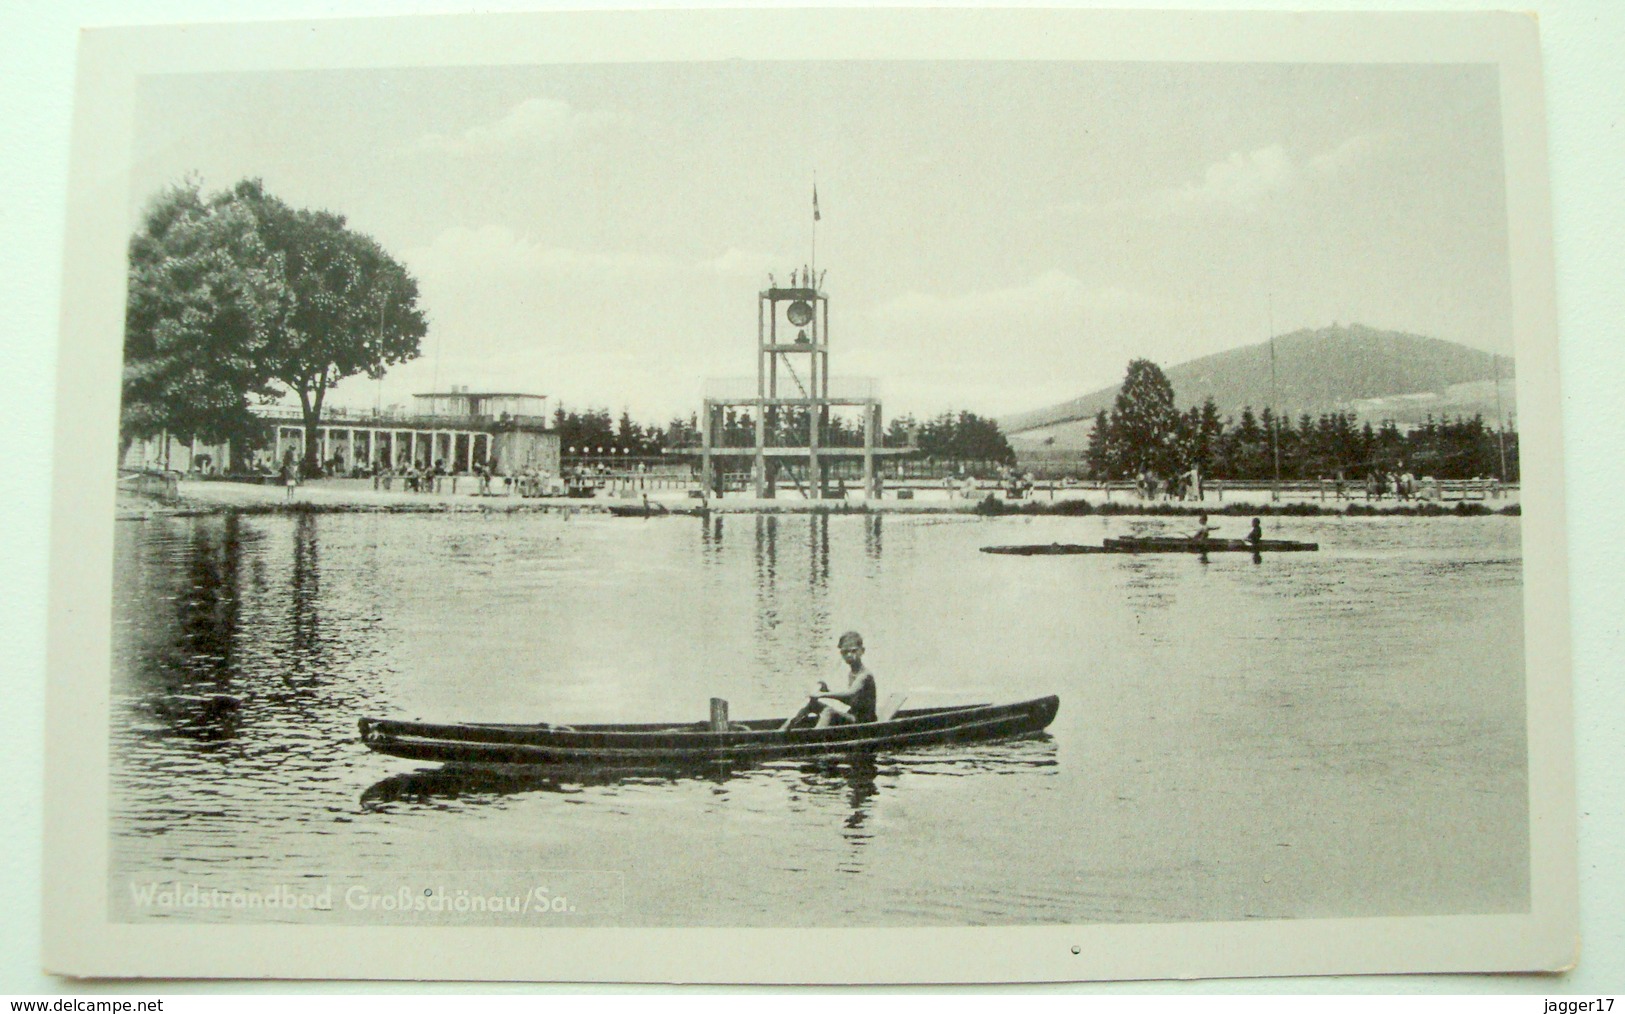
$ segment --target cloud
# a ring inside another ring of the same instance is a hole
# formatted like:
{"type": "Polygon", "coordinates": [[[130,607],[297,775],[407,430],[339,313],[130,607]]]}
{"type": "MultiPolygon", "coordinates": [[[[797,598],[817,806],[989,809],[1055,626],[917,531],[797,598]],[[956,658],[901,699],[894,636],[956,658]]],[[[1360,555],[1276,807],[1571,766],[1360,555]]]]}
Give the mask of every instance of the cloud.
{"type": "Polygon", "coordinates": [[[1172,212],[1191,208],[1224,207],[1246,209],[1254,208],[1265,198],[1293,188],[1303,171],[1281,144],[1277,144],[1248,153],[1233,153],[1224,161],[1208,166],[1200,183],[1189,183],[1162,193],[1159,203],[1172,212]]]}
{"type": "Polygon", "coordinates": [[[1374,133],[1365,133],[1351,137],[1329,151],[1311,157],[1308,161],[1308,166],[1314,173],[1325,176],[1337,176],[1360,169],[1380,152],[1383,142],[1382,136],[1374,133]]]}
{"type": "Polygon", "coordinates": [[[593,279],[610,281],[691,276],[763,277],[772,258],[768,254],[731,247],[714,256],[696,260],[632,251],[590,251],[545,245],[503,226],[486,225],[475,228],[456,226],[443,231],[430,246],[405,251],[402,258],[425,279],[464,279],[502,282],[529,279],[593,279]]]}
{"type": "Polygon", "coordinates": [[[1329,150],[1304,157],[1295,154],[1280,142],[1247,152],[1234,152],[1204,169],[1199,180],[1100,205],[1071,205],[1062,210],[1088,214],[1130,213],[1142,217],[1158,218],[1200,214],[1251,214],[1292,193],[1303,192],[1312,186],[1346,177],[1364,167],[1381,149],[1381,136],[1374,134],[1357,134],[1329,150]]]}
{"type": "Polygon", "coordinates": [[[908,292],[895,297],[873,309],[870,314],[878,323],[895,324],[907,323],[917,328],[950,325],[1008,326],[1014,323],[1064,315],[1074,317],[1083,310],[1121,307],[1137,301],[1139,296],[1117,287],[1091,289],[1078,279],[1058,269],[1051,269],[1022,284],[999,288],[958,292],[948,295],[908,292]]]}
{"type": "Polygon", "coordinates": [[[414,145],[416,149],[461,157],[484,156],[529,149],[566,141],[583,133],[600,129],[614,121],[614,115],[605,111],[579,111],[563,100],[544,98],[531,98],[520,103],[494,122],[475,125],[456,135],[430,133],[420,137],[414,145]]]}

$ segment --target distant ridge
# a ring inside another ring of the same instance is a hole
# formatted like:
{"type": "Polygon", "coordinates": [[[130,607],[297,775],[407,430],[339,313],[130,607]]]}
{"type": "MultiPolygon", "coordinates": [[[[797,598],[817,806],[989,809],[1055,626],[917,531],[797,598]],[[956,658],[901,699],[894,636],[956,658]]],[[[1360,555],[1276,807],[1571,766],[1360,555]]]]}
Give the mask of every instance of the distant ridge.
{"type": "MultiPolygon", "coordinates": [[[[1511,421],[1514,360],[1445,340],[1351,324],[1282,334],[1275,339],[1276,407],[1290,418],[1347,410],[1375,423],[1389,418],[1405,427],[1420,422],[1429,412],[1436,417],[1482,413],[1493,422],[1495,412],[1494,363],[1498,358],[1503,410],[1511,421]]],[[[1164,369],[1182,410],[1212,397],[1222,415],[1237,416],[1250,404],[1256,413],[1271,403],[1269,341],[1203,357],[1164,369]]],[[[1057,405],[1001,418],[998,423],[1014,443],[1083,446],[1097,411],[1110,409],[1118,392],[1116,384],[1057,405]]]]}

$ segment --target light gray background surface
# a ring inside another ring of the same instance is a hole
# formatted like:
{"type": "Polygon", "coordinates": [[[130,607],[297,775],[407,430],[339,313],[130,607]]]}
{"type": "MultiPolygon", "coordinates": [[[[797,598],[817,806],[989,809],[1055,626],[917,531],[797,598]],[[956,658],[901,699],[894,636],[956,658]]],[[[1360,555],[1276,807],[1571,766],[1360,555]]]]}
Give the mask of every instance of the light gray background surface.
{"type": "MultiPolygon", "coordinates": [[[[1607,993],[1625,983],[1625,858],[1620,847],[1625,799],[1619,786],[1625,675],[1616,661],[1622,642],[1618,612],[1625,548],[1618,534],[1625,465],[1621,460],[1625,374],[1620,244],[1625,156],[1618,120],[1625,79],[1618,52],[1625,39],[1625,7],[1606,0],[1548,0],[1505,4],[1536,10],[1541,17],[1548,101],[1564,396],[1580,798],[1582,957],[1579,969],[1565,977],[1425,977],[1254,981],[1081,987],[1140,992],[1372,992],[1607,993]]],[[[0,852],[0,993],[90,991],[39,974],[39,893],[46,562],[57,328],[75,31],[94,25],[468,10],[468,5],[426,0],[148,0],[142,3],[12,1],[0,13],[0,116],[3,120],[0,268],[0,361],[7,367],[0,409],[4,445],[0,532],[6,580],[0,587],[0,657],[5,660],[0,712],[0,810],[7,831],[0,852]]],[[[1384,4],[1332,0],[1250,1],[1247,9],[1384,9],[1384,4]]],[[[1498,6],[1482,2],[1433,2],[1432,10],[1480,10],[1498,6]]],[[[229,984],[163,984],[160,991],[239,989],[229,984]]],[[[1180,0],[1179,8],[1224,9],[1236,4],[1180,0]]],[[[535,4],[485,2],[481,10],[522,10],[535,4]]],[[[1162,5],[1121,0],[1109,6],[1152,9],[1162,5]]]]}

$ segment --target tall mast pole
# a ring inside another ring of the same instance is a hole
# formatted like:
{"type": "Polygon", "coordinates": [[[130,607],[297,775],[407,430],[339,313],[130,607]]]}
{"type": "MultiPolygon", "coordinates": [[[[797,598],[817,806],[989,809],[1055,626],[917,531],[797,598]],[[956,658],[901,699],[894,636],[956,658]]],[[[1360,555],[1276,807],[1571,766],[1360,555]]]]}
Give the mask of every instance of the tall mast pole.
{"type": "Polygon", "coordinates": [[[1502,401],[1499,383],[1499,357],[1495,352],[1491,352],[1496,400],[1497,414],[1497,435],[1500,469],[1500,479],[1503,484],[1507,482],[1507,469],[1505,443],[1505,424],[1502,401]]]}
{"type": "Polygon", "coordinates": [[[1280,422],[1276,383],[1276,359],[1275,338],[1273,324],[1273,293],[1269,293],[1268,324],[1270,361],[1271,438],[1273,461],[1272,501],[1279,500],[1280,462],[1278,435],[1280,422]]]}

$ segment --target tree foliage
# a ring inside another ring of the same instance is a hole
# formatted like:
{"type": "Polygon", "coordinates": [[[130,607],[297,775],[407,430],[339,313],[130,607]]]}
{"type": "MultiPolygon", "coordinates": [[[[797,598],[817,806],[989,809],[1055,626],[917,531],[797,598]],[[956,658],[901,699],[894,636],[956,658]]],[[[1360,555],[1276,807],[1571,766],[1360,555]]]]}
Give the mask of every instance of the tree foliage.
{"type": "Polygon", "coordinates": [[[251,211],[229,193],[205,200],[191,181],[165,190],[148,206],[141,226],[130,241],[120,425],[121,453],[133,441],[168,433],[214,442],[247,437],[258,429],[249,403],[276,394],[264,365],[274,323],[282,313],[282,293],[251,211]]]}
{"type": "Polygon", "coordinates": [[[951,461],[1014,464],[1016,456],[995,420],[966,411],[942,413],[920,426],[917,433],[918,448],[928,458],[951,461]]]}
{"type": "Polygon", "coordinates": [[[1181,453],[1179,442],[1181,417],[1176,408],[1173,389],[1160,367],[1148,360],[1136,359],[1129,363],[1125,378],[1105,423],[1103,435],[1094,451],[1104,475],[1114,478],[1136,476],[1144,472],[1160,475],[1172,470],[1181,453]]]}
{"type": "MultiPolygon", "coordinates": [[[[316,432],[326,393],[343,378],[364,374],[376,380],[389,366],[418,357],[428,324],[417,304],[417,281],[372,238],[348,229],[345,217],[329,212],[294,208],[266,193],[259,180],[247,180],[236,185],[232,194],[253,212],[259,232],[283,292],[282,311],[271,333],[265,363],[269,376],[299,397],[306,432],[316,432]]],[[[306,445],[305,469],[317,471],[315,441],[306,445]]]]}
{"type": "MultiPolygon", "coordinates": [[[[131,242],[121,429],[122,444],[163,431],[214,440],[246,437],[257,430],[249,403],[287,391],[298,395],[307,432],[316,432],[326,392],[341,379],[358,374],[379,377],[388,366],[417,357],[426,327],[415,280],[371,238],[350,230],[341,215],[293,208],[267,193],[259,180],[244,180],[230,190],[204,198],[195,180],[171,188],[156,198],[131,242]]],[[[315,470],[316,441],[308,442],[305,469],[315,470]]]]}

